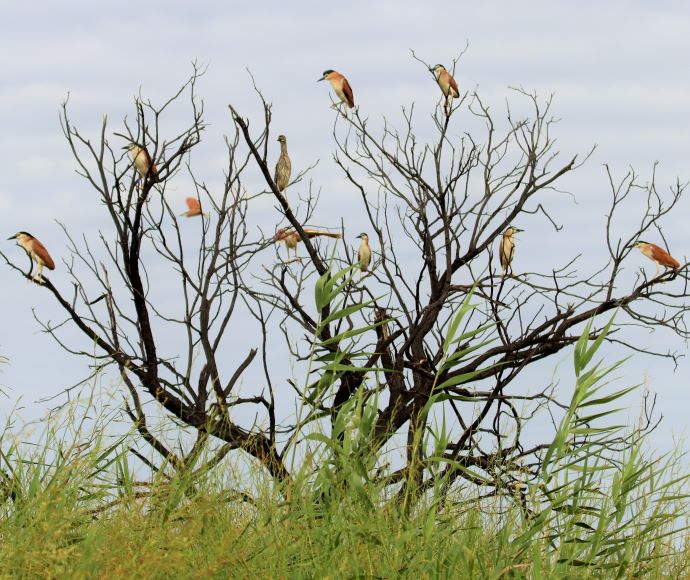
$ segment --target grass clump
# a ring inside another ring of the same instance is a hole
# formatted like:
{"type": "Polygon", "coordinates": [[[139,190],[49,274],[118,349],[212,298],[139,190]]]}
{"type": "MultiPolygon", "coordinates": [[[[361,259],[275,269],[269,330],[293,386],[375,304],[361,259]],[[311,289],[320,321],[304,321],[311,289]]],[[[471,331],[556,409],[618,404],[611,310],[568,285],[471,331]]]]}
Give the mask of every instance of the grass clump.
{"type": "Polygon", "coordinates": [[[572,398],[541,461],[538,481],[517,482],[511,488],[491,490],[451,478],[410,495],[378,475],[376,458],[369,455],[366,443],[376,403],[359,396],[341,410],[331,433],[311,433],[304,439],[311,447],[289,485],[277,485],[258,469],[225,461],[209,471],[160,471],[148,480],[136,480],[141,469],[130,465],[134,434],[108,440],[104,426],[65,432],[49,426],[38,444],[14,442],[7,430],[0,440],[0,568],[6,576],[33,577],[223,578],[228,577],[344,577],[572,578],[687,577],[690,572],[685,553],[684,518],[687,511],[687,475],[679,468],[681,454],[653,458],[644,442],[649,430],[616,425],[616,403],[632,389],[611,390],[608,379],[621,363],[608,367],[592,360],[601,342],[581,339],[575,349],[575,383],[572,398]]]}

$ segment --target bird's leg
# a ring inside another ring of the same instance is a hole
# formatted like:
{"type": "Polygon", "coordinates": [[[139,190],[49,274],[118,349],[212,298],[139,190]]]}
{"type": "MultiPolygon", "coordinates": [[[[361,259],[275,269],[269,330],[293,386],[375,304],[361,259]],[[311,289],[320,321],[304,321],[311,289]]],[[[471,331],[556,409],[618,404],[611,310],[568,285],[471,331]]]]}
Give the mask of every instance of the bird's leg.
{"type": "Polygon", "coordinates": [[[659,275],[659,264],[660,263],[656,262],[656,266],[655,277],[653,278],[657,278],[659,275]]]}
{"type": "Polygon", "coordinates": [[[32,276],[32,279],[35,283],[38,279],[38,283],[41,284],[43,283],[42,273],[43,265],[39,262],[36,275],[34,279],[32,276]]]}
{"type": "Polygon", "coordinates": [[[290,260],[290,249],[288,246],[287,251],[287,260],[284,264],[289,264],[293,262],[300,262],[301,264],[301,258],[298,257],[298,252],[296,246],[294,249],[294,258],[290,260]]]}
{"type": "Polygon", "coordinates": [[[32,281],[33,281],[33,277],[32,275],[34,264],[34,263],[29,253],[26,253],[27,257],[29,257],[30,264],[29,271],[28,270],[27,276],[30,276],[32,281]]]}

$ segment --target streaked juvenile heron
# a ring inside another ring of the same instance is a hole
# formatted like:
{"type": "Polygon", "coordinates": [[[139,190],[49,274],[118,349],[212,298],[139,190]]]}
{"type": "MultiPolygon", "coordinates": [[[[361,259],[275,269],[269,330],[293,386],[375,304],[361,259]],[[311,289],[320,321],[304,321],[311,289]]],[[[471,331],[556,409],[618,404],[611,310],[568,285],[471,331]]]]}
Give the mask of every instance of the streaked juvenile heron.
{"type": "Polygon", "coordinates": [[[512,225],[505,230],[499,243],[499,257],[503,272],[501,276],[505,277],[509,270],[511,275],[513,274],[512,267],[512,263],[515,252],[515,234],[524,230],[522,230],[512,225]]]}
{"type": "MultiPolygon", "coordinates": [[[[40,241],[27,232],[21,231],[7,239],[10,240],[15,239],[18,245],[23,248],[32,261],[38,265],[38,269],[36,274],[31,276],[32,282],[38,280],[39,283],[43,283],[42,272],[44,266],[51,270],[55,270],[55,265],[53,260],[47,250],[40,241]]],[[[33,264],[29,274],[33,270],[33,264]]]]}
{"type": "Polygon", "coordinates": [[[361,240],[357,255],[359,268],[361,273],[360,280],[365,276],[371,261],[372,253],[369,244],[369,239],[367,233],[361,233],[357,238],[361,240]]]}
{"type": "Polygon", "coordinates": [[[351,108],[355,106],[353,92],[349,83],[345,77],[338,72],[331,69],[324,71],[323,75],[317,82],[325,80],[329,81],[334,91],[341,101],[346,104],[347,107],[351,108]]]}
{"type": "Polygon", "coordinates": [[[274,181],[279,192],[286,197],[285,191],[289,183],[291,174],[291,161],[288,154],[286,137],[284,135],[280,135],[277,139],[280,144],[281,152],[275,168],[274,181]]]}

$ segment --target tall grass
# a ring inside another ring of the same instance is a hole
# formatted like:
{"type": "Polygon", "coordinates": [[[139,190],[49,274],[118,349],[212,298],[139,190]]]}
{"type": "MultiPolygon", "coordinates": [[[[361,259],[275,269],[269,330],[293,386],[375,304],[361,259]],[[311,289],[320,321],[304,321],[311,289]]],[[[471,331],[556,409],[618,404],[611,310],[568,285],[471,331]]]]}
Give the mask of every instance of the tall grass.
{"type": "Polygon", "coordinates": [[[322,450],[315,468],[306,460],[290,489],[278,489],[261,475],[229,461],[212,471],[154,475],[150,481],[139,481],[128,451],[133,434],[113,440],[106,437],[106,422],[80,423],[65,432],[64,425],[48,425],[36,443],[18,442],[8,428],[0,441],[0,566],[3,576],[40,577],[361,577],[397,577],[404,576],[477,578],[684,577],[690,573],[684,552],[687,474],[681,469],[681,454],[655,458],[647,447],[644,429],[615,426],[616,404],[632,388],[614,389],[606,381],[621,363],[607,366],[592,360],[602,340],[590,343],[583,337],[574,351],[575,381],[571,402],[543,459],[538,483],[527,482],[491,499],[480,499],[463,487],[446,495],[433,488],[409,511],[372,475],[377,458],[367,454],[365,443],[376,401],[359,396],[341,411],[332,433],[311,433],[311,441],[322,450]]]}

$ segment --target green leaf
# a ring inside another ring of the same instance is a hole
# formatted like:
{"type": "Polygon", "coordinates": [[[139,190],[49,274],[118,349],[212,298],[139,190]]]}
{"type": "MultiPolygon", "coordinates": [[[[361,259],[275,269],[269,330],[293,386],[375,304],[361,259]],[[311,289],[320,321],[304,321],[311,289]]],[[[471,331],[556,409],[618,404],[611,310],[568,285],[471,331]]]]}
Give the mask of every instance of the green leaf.
{"type": "Polygon", "coordinates": [[[349,316],[358,312],[362,310],[371,304],[375,302],[375,300],[369,300],[369,301],[362,303],[352,305],[345,308],[333,311],[326,319],[321,322],[321,325],[324,326],[336,320],[349,316]]]}

